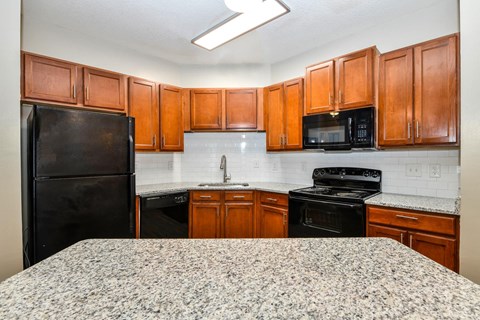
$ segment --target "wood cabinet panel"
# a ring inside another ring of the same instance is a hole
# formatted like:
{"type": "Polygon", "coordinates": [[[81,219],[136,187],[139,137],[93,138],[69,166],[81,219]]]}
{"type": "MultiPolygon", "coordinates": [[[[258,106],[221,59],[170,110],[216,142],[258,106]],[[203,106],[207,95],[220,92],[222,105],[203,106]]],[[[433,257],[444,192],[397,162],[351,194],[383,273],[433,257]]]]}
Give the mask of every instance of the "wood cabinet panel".
{"type": "Polygon", "coordinates": [[[287,207],[288,207],[288,195],[284,194],[275,193],[269,192],[261,192],[260,197],[260,202],[265,204],[282,206],[287,207]]]}
{"type": "Polygon", "coordinates": [[[225,201],[252,201],[254,200],[253,191],[225,191],[225,201]]]}
{"type": "Polygon", "coordinates": [[[399,229],[380,226],[369,224],[367,230],[367,236],[370,237],[383,237],[392,239],[404,244],[407,239],[407,232],[408,231],[399,229]]]}
{"type": "Polygon", "coordinates": [[[218,238],[221,236],[220,229],[220,225],[221,203],[192,203],[191,206],[190,222],[191,238],[218,238]]]}
{"type": "Polygon", "coordinates": [[[278,85],[274,85],[266,88],[265,98],[266,100],[265,116],[266,124],[266,138],[267,150],[271,151],[282,150],[283,148],[284,119],[284,92],[283,83],[278,85]]]}
{"type": "Polygon", "coordinates": [[[253,203],[226,203],[225,206],[224,229],[224,238],[252,238],[253,236],[254,207],[253,203]]]}
{"type": "Polygon", "coordinates": [[[448,238],[426,234],[420,233],[409,233],[409,244],[412,249],[422,254],[452,270],[457,270],[455,263],[455,256],[456,240],[448,238]]]}
{"type": "Polygon", "coordinates": [[[222,90],[202,89],[192,89],[190,92],[190,96],[191,100],[190,107],[191,129],[194,130],[222,129],[222,90]]]}
{"type": "Polygon", "coordinates": [[[192,191],[191,196],[192,200],[197,201],[221,201],[222,196],[222,192],[220,191],[192,191]]]}
{"type": "Polygon", "coordinates": [[[392,52],[381,56],[380,61],[379,90],[378,129],[378,142],[380,146],[387,146],[406,145],[413,144],[413,129],[412,125],[413,121],[413,49],[409,48],[392,52]]]}
{"type": "Polygon", "coordinates": [[[259,207],[259,213],[258,211],[259,218],[258,233],[258,237],[263,238],[283,238],[288,237],[288,218],[287,220],[288,209],[283,208],[279,207],[275,207],[261,204],[259,207]]]}
{"type": "Polygon", "coordinates": [[[457,119],[458,115],[457,106],[458,83],[457,76],[457,36],[451,36],[451,37],[435,40],[416,46],[414,50],[415,68],[414,66],[415,82],[415,143],[424,144],[455,143],[457,134],[457,119]]]}
{"type": "Polygon", "coordinates": [[[354,108],[371,105],[373,104],[373,49],[370,48],[365,50],[346,55],[338,58],[337,78],[338,84],[338,109],[341,110],[354,108]]]}
{"type": "Polygon", "coordinates": [[[331,111],[335,109],[334,99],[335,87],[334,61],[332,60],[312,66],[306,68],[306,105],[305,114],[313,114],[331,111]]]}
{"type": "Polygon", "coordinates": [[[288,150],[298,150],[303,148],[302,138],[303,97],[304,95],[303,88],[303,78],[292,80],[284,83],[284,93],[285,97],[284,101],[285,105],[284,107],[285,129],[284,128],[285,135],[284,148],[288,150]]]}
{"type": "Polygon", "coordinates": [[[226,129],[257,129],[257,89],[227,89],[225,92],[226,124],[226,129]]]}
{"type": "Polygon", "coordinates": [[[182,89],[174,86],[160,85],[160,128],[161,134],[160,149],[164,151],[182,151],[184,147],[184,131],[183,124],[184,126],[182,96],[182,89]]]}
{"type": "Polygon", "coordinates": [[[153,82],[141,79],[130,77],[128,89],[129,95],[129,115],[135,118],[135,150],[156,150],[158,147],[157,142],[159,135],[158,93],[156,84],[153,82]]]}
{"type": "Polygon", "coordinates": [[[118,111],[126,111],[125,97],[126,77],[121,74],[85,67],[84,70],[84,105],[93,107],[113,110],[118,111]]]}
{"type": "Polygon", "coordinates": [[[77,66],[74,64],[57,60],[28,54],[24,54],[24,98],[46,100],[71,104],[77,104],[77,66]]]}

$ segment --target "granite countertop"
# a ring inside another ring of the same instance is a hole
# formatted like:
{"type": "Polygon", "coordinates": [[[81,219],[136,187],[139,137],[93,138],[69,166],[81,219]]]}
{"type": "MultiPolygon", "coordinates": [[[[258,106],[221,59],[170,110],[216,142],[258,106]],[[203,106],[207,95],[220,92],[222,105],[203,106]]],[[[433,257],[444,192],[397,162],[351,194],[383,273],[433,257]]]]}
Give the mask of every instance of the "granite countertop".
{"type": "Polygon", "coordinates": [[[308,187],[312,185],[304,185],[269,182],[248,182],[249,186],[237,186],[233,185],[215,186],[211,186],[201,187],[197,185],[201,182],[179,182],[175,183],[168,183],[145,185],[140,185],[136,187],[136,191],[137,195],[145,196],[151,194],[195,190],[256,190],[267,191],[286,194],[291,190],[308,187]]]}
{"type": "Polygon", "coordinates": [[[337,319],[480,319],[480,286],[390,239],[378,238],[316,238],[312,239],[297,239],[135,240],[88,240],[80,242],[18,274],[0,283],[0,319],[316,319],[320,318],[337,319]]]}
{"type": "Polygon", "coordinates": [[[421,196],[385,193],[383,193],[366,200],[365,203],[371,205],[383,206],[390,207],[423,211],[430,212],[454,215],[460,215],[460,198],[455,199],[441,198],[421,196]]]}

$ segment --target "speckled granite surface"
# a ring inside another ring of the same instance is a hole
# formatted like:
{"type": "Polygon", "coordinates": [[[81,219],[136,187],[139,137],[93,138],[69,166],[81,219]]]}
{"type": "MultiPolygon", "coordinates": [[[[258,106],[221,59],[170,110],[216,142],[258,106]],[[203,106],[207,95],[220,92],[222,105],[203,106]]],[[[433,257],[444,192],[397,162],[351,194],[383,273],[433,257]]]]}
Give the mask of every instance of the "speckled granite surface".
{"type": "Polygon", "coordinates": [[[137,195],[147,195],[157,193],[171,192],[193,190],[255,190],[268,191],[287,194],[291,190],[312,186],[310,185],[304,185],[280,183],[268,182],[248,182],[249,186],[245,187],[241,186],[216,186],[200,187],[198,186],[199,182],[180,182],[178,183],[168,183],[148,185],[141,185],[136,187],[136,191],[137,195]]]}
{"type": "Polygon", "coordinates": [[[456,215],[460,215],[460,199],[453,199],[429,197],[422,196],[408,195],[383,193],[365,201],[366,204],[399,208],[432,212],[456,215]]]}
{"type": "Polygon", "coordinates": [[[71,247],[0,284],[0,319],[480,319],[480,286],[452,272],[393,240],[380,238],[348,238],[338,239],[311,239],[169,240],[86,240],[71,247]]]}

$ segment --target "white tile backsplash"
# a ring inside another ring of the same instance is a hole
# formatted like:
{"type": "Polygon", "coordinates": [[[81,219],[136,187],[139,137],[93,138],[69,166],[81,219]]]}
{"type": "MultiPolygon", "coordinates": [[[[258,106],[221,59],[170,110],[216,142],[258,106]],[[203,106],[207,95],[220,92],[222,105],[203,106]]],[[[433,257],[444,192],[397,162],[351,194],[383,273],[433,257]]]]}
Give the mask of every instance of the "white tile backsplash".
{"type": "Polygon", "coordinates": [[[383,191],[397,193],[454,198],[459,195],[459,150],[441,150],[373,151],[345,153],[326,153],[313,151],[270,153],[266,153],[265,133],[185,133],[185,148],[183,153],[136,153],[136,172],[138,185],[168,182],[193,181],[222,181],[223,171],[219,168],[221,155],[226,154],[228,173],[232,175],[232,181],[263,181],[312,184],[311,173],[315,167],[342,166],[362,167],[383,170],[383,191]],[[421,177],[406,177],[406,164],[421,164],[421,177]],[[433,164],[441,164],[441,178],[430,178],[428,166],[433,164]]]}

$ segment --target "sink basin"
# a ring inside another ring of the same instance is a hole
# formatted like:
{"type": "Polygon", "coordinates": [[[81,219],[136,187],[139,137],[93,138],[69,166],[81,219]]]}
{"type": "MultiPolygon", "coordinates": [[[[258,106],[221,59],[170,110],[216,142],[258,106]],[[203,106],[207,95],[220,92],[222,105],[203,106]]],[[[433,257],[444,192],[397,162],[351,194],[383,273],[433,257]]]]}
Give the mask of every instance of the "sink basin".
{"type": "Polygon", "coordinates": [[[250,185],[247,183],[233,183],[227,182],[229,183],[225,183],[219,182],[221,183],[201,183],[197,186],[206,187],[221,187],[225,186],[232,187],[245,187],[250,185]]]}

